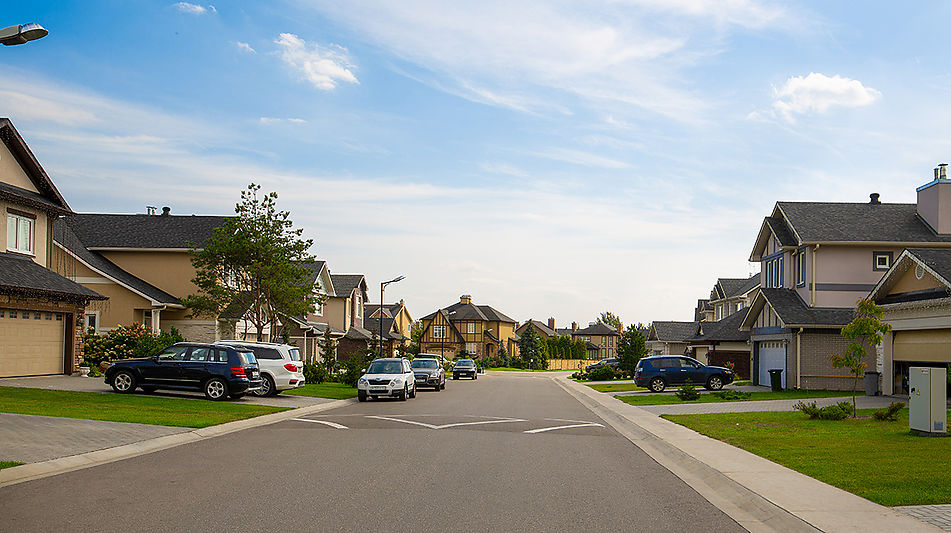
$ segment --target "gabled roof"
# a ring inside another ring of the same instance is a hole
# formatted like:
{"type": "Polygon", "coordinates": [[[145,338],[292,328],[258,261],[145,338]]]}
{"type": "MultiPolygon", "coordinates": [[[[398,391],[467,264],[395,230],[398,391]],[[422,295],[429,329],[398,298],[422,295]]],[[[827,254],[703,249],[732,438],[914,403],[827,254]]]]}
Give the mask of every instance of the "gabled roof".
{"type": "MultiPolygon", "coordinates": [[[[389,318],[393,318],[398,314],[403,306],[402,302],[392,304],[383,304],[383,316],[389,318]]],[[[380,304],[374,304],[366,303],[365,308],[366,316],[371,316],[377,312],[380,308],[380,304]]]]}
{"type": "Polygon", "coordinates": [[[748,278],[719,278],[715,286],[714,291],[717,296],[716,300],[735,297],[744,295],[758,286],[760,282],[760,275],[756,274],[748,278]]]}
{"type": "Polygon", "coordinates": [[[364,274],[331,274],[334,291],[336,296],[345,298],[350,296],[353,290],[358,289],[362,296],[366,298],[367,286],[364,274]]]}
{"type": "Polygon", "coordinates": [[[589,341],[588,340],[585,344],[586,351],[596,351],[601,350],[599,346],[589,341]]]}
{"type": "Polygon", "coordinates": [[[131,291],[151,301],[152,305],[169,305],[181,307],[181,301],[176,297],[129,273],[99,254],[87,249],[69,226],[70,217],[55,219],[53,227],[53,242],[85,266],[131,291]]]}
{"type": "Polygon", "coordinates": [[[932,249],[910,248],[903,251],[875,286],[870,293],[869,298],[880,304],[896,303],[940,299],[951,296],[951,249],[932,249]],[[901,278],[910,270],[915,269],[917,274],[919,268],[933,277],[945,287],[915,291],[908,293],[891,295],[887,294],[901,278]]]}
{"type": "Polygon", "coordinates": [[[0,252],[0,293],[10,293],[30,295],[40,294],[75,300],[106,300],[107,298],[46,268],[42,267],[27,257],[10,253],[0,252]]]}
{"type": "Polygon", "coordinates": [[[182,250],[194,247],[201,248],[212,235],[215,229],[223,224],[229,217],[222,216],[118,214],[78,214],[68,217],[67,223],[86,248],[92,250],[127,249],[149,249],[182,250]]]}
{"type": "MultiPolygon", "coordinates": [[[[441,310],[446,311],[449,321],[497,321],[502,322],[515,323],[515,321],[502,313],[487,305],[477,305],[470,303],[464,303],[458,302],[441,310]]],[[[423,317],[423,321],[435,317],[435,312],[423,317]]]]}
{"type": "Polygon", "coordinates": [[[749,340],[750,334],[749,330],[743,331],[739,329],[743,322],[746,316],[746,309],[741,309],[724,318],[719,321],[698,323],[695,335],[687,340],[692,343],[707,342],[714,342],[735,341],[740,342],[749,340]]]}
{"type": "Polygon", "coordinates": [[[709,299],[698,299],[696,308],[695,309],[695,321],[700,321],[704,318],[705,312],[713,311],[713,309],[709,299]]]}
{"type": "Polygon", "coordinates": [[[616,329],[601,322],[596,323],[572,333],[572,335],[579,335],[590,336],[594,335],[601,336],[618,336],[619,334],[616,329]]]}
{"type": "Polygon", "coordinates": [[[558,335],[555,330],[554,330],[544,323],[533,319],[530,319],[517,329],[522,330],[529,325],[531,325],[539,331],[548,337],[552,337],[558,335]]]}
{"type": "Polygon", "coordinates": [[[685,340],[695,335],[698,322],[693,321],[689,322],[673,321],[656,321],[651,324],[648,340],[654,340],[664,342],[685,342],[685,340]]]}
{"type": "Polygon", "coordinates": [[[0,140],[14,156],[20,166],[40,193],[39,194],[8,184],[0,184],[0,198],[25,203],[33,207],[55,214],[72,214],[71,210],[62,196],[12,123],[8,118],[0,118],[0,140]]]}
{"type": "MultiPolygon", "coordinates": [[[[384,339],[397,340],[403,340],[406,338],[394,328],[394,318],[382,318],[383,337],[384,339]]],[[[364,328],[374,333],[379,337],[380,325],[380,319],[376,318],[364,318],[364,328]]]]}
{"type": "Polygon", "coordinates": [[[854,310],[850,308],[829,308],[809,307],[801,298],[795,290],[779,288],[761,289],[751,304],[740,327],[744,330],[750,330],[755,322],[757,317],[767,305],[773,309],[781,323],[781,327],[788,328],[808,327],[813,328],[833,328],[842,327],[849,323],[854,316],[854,310]]]}
{"type": "Polygon", "coordinates": [[[353,340],[372,340],[374,336],[373,332],[364,328],[357,326],[351,326],[343,337],[353,340]]]}

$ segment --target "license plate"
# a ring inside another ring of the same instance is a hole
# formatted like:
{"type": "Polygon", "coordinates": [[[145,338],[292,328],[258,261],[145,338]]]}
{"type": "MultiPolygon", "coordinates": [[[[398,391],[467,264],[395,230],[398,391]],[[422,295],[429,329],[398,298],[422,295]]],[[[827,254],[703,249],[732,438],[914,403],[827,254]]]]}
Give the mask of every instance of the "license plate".
{"type": "Polygon", "coordinates": [[[384,387],[371,387],[370,390],[376,392],[386,392],[387,389],[384,387]]]}

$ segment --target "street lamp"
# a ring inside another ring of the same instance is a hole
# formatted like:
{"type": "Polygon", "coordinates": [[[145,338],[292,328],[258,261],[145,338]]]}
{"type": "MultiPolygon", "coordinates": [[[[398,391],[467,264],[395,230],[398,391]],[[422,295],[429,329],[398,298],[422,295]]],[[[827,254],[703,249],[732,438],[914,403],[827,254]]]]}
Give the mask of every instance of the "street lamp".
{"type": "Polygon", "coordinates": [[[39,24],[33,23],[22,25],[16,25],[0,29],[0,44],[8,46],[24,44],[30,41],[39,39],[47,36],[49,32],[39,24]]]}
{"type": "Polygon", "coordinates": [[[383,316],[384,294],[384,290],[386,285],[404,280],[404,276],[401,275],[389,281],[381,282],[381,294],[379,316],[379,345],[381,358],[383,355],[383,316]]]}

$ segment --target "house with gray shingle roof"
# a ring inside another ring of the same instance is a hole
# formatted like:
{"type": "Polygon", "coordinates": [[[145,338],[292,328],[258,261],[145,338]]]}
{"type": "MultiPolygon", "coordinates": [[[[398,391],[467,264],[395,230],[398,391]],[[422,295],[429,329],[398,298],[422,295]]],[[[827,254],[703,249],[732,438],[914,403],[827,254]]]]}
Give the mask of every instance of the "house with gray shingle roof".
{"type": "Polygon", "coordinates": [[[749,379],[750,373],[750,349],[749,344],[750,332],[739,329],[746,315],[746,308],[736,311],[732,314],[718,321],[701,321],[696,323],[695,334],[687,339],[687,354],[706,364],[720,366],[724,366],[728,363],[732,364],[737,375],[743,379],[749,379]]]}
{"type": "Polygon", "coordinates": [[[572,339],[579,339],[586,343],[590,343],[598,348],[593,351],[589,348],[588,353],[588,359],[603,359],[616,357],[620,334],[619,330],[598,321],[599,322],[592,322],[585,328],[577,329],[571,333],[572,339]]]}
{"type": "Polygon", "coordinates": [[[423,323],[423,334],[421,340],[421,352],[441,355],[451,358],[463,353],[476,357],[495,357],[503,346],[510,357],[518,354],[517,342],[519,338],[515,331],[517,325],[516,321],[489,305],[479,305],[472,303],[471,295],[463,295],[458,302],[420,318],[423,323]]]}
{"type": "Polygon", "coordinates": [[[664,321],[653,321],[650,326],[646,340],[647,347],[652,355],[685,355],[688,346],[687,339],[695,335],[698,322],[664,321]]]}
{"type": "Polygon", "coordinates": [[[913,204],[882,203],[878,194],[870,194],[870,201],[862,203],[800,202],[777,202],[769,216],[764,219],[750,255],[750,261],[761,263],[760,291],[753,299],[740,329],[750,331],[752,367],[751,372],[754,383],[765,384],[769,382],[768,370],[782,369],[784,386],[811,389],[848,389],[853,385],[847,370],[832,368],[827,356],[842,350],[846,344],[840,333],[842,327],[850,321],[856,302],[867,296],[906,248],[951,249],[951,184],[944,165],[935,169],[935,178],[917,189],[917,202],[913,204]]]}
{"type": "MultiPolygon", "coordinates": [[[[397,343],[407,347],[411,341],[412,329],[414,322],[403,299],[398,302],[393,304],[366,304],[365,307],[366,316],[370,318],[377,318],[392,319],[395,327],[403,340],[397,343]]],[[[391,350],[390,353],[396,353],[391,350]]]]}

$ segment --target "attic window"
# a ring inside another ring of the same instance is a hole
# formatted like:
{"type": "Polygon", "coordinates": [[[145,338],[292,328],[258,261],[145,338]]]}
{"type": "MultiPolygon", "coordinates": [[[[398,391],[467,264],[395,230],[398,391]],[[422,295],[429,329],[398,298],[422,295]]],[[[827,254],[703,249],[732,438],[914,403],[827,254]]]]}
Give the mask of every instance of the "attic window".
{"type": "Polygon", "coordinates": [[[873,271],[887,271],[890,267],[892,262],[893,254],[892,252],[873,252],[873,271]]]}

